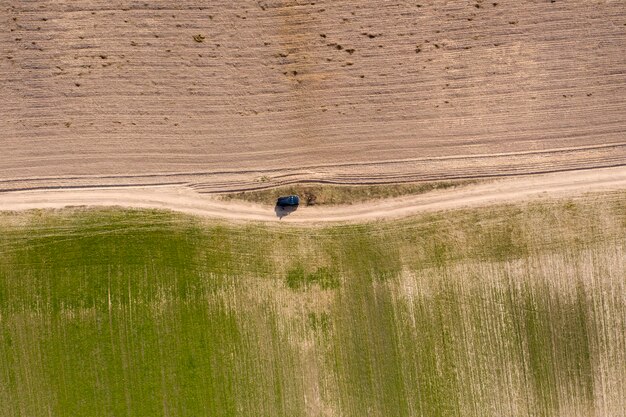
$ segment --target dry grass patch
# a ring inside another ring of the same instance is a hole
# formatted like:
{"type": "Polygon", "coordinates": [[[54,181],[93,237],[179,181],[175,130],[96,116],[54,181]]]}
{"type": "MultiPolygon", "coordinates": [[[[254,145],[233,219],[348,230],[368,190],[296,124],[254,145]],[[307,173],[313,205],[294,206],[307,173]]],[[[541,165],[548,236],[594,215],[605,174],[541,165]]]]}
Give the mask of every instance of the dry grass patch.
{"type": "Polygon", "coordinates": [[[327,205],[350,204],[380,199],[421,194],[436,190],[440,190],[470,185],[480,182],[476,180],[457,180],[455,181],[445,181],[399,184],[357,185],[352,186],[346,185],[319,185],[297,184],[255,191],[240,192],[236,193],[220,194],[220,198],[226,200],[239,200],[263,204],[274,204],[279,196],[295,194],[300,196],[303,202],[308,205],[327,205]]]}

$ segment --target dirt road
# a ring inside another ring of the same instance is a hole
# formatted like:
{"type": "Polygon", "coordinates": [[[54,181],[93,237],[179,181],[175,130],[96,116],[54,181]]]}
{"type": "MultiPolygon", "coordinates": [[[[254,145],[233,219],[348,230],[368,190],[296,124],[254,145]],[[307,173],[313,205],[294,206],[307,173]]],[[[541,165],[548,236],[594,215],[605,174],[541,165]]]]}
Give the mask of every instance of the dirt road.
{"type": "Polygon", "coordinates": [[[196,215],[236,221],[278,221],[300,223],[359,222],[408,216],[416,213],[484,206],[501,203],[524,201],[540,198],[572,197],[591,192],[626,190],[626,167],[612,168],[516,177],[454,189],[431,192],[426,194],[348,206],[324,207],[302,207],[291,213],[275,212],[273,207],[244,203],[220,201],[205,194],[198,193],[186,187],[172,186],[97,189],[74,189],[39,191],[24,191],[0,193],[0,210],[23,210],[39,208],[60,208],[68,206],[112,206],[166,209],[196,215]]]}

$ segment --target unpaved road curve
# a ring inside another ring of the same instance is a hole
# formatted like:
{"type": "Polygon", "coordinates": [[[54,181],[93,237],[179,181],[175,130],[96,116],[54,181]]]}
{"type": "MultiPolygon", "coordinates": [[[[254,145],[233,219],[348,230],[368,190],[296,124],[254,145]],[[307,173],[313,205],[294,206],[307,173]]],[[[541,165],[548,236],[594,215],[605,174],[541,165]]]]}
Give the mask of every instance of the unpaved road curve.
{"type": "Polygon", "coordinates": [[[61,208],[69,206],[118,206],[122,207],[166,209],[200,216],[218,218],[234,221],[278,221],[298,223],[355,222],[402,217],[418,213],[523,201],[531,199],[575,196],[590,192],[626,190],[626,167],[611,168],[558,173],[535,176],[517,177],[450,190],[438,191],[420,195],[347,206],[325,207],[304,207],[280,219],[271,207],[246,203],[221,201],[209,196],[198,193],[186,187],[147,187],[9,192],[0,194],[0,210],[24,210],[40,208],[61,208]]]}

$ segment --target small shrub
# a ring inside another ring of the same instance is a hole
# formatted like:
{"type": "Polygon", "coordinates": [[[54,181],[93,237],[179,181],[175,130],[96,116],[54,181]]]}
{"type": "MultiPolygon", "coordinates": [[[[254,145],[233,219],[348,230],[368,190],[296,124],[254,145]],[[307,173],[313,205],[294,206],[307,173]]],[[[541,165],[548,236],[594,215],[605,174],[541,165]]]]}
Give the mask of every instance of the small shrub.
{"type": "Polygon", "coordinates": [[[317,196],[316,195],[309,191],[305,191],[304,194],[304,198],[307,206],[315,205],[317,198],[317,196]]]}

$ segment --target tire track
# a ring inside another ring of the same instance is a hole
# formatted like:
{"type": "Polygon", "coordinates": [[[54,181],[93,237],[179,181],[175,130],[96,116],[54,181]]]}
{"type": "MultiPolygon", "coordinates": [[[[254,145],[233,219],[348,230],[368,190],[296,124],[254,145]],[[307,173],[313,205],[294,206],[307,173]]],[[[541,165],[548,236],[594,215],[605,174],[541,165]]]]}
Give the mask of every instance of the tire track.
{"type": "Polygon", "coordinates": [[[14,211],[36,209],[58,209],[71,206],[110,206],[132,208],[171,210],[193,215],[233,221],[290,222],[302,224],[314,224],[332,222],[361,222],[397,218],[427,212],[449,210],[471,207],[483,207],[496,204],[524,202],[540,198],[572,198],[592,192],[609,192],[626,190],[626,166],[611,168],[564,172],[533,176],[523,176],[447,190],[438,190],[426,194],[345,206],[327,207],[303,207],[287,215],[283,212],[273,210],[271,206],[266,206],[219,200],[180,186],[118,188],[41,190],[3,193],[0,199],[0,210],[14,211]]]}
{"type": "Polygon", "coordinates": [[[175,184],[185,184],[200,192],[218,193],[262,189],[301,182],[318,183],[329,183],[341,185],[368,185],[385,183],[504,177],[508,176],[616,166],[626,164],[626,143],[592,146],[543,151],[528,151],[516,153],[471,155],[408,159],[391,161],[349,163],[329,165],[313,165],[294,168],[282,168],[236,171],[223,170],[215,171],[160,173],[133,175],[113,175],[0,179],[0,192],[35,189],[125,186],[139,185],[148,186],[175,184]],[[438,162],[436,169],[424,165],[434,161],[438,162]],[[557,160],[553,156],[557,153],[563,156],[557,160]],[[268,181],[259,182],[264,176],[268,181]]]}

